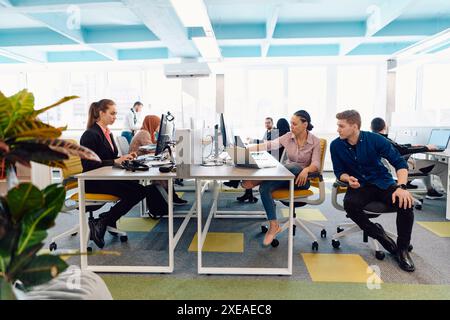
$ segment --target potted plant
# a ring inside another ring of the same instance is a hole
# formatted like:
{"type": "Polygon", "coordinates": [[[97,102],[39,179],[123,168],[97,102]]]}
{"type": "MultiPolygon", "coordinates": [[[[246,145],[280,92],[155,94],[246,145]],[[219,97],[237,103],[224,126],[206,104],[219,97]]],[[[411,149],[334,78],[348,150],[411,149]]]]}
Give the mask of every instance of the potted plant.
{"type": "Polygon", "coordinates": [[[25,89],[12,96],[8,97],[0,92],[0,172],[6,172],[9,192],[4,196],[0,196],[0,299],[15,299],[12,285],[19,280],[26,289],[36,285],[45,283],[67,268],[67,264],[58,256],[53,254],[38,254],[47,235],[47,229],[53,226],[56,218],[62,207],[65,197],[64,187],[53,184],[41,191],[30,183],[18,184],[15,172],[15,164],[20,163],[29,167],[31,161],[55,167],[64,168],[64,160],[73,155],[85,159],[100,161],[97,155],[87,148],[59,139],[64,128],[56,128],[42,122],[38,117],[42,113],[63,103],[79,97],[73,96],[65,97],[50,106],[34,110],[34,95],[25,89]]]}

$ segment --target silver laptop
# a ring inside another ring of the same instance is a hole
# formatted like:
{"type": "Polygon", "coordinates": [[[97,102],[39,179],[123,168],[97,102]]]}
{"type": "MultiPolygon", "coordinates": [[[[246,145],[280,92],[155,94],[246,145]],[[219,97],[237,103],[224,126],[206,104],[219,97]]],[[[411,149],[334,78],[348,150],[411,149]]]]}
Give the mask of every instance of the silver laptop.
{"type": "Polygon", "coordinates": [[[427,145],[434,145],[438,148],[436,151],[441,152],[446,150],[450,136],[450,129],[432,129],[427,145]]]}
{"type": "Polygon", "coordinates": [[[226,151],[230,156],[232,160],[234,165],[238,167],[257,168],[267,168],[276,167],[279,162],[266,151],[250,151],[246,148],[238,147],[227,147],[226,151]]]}

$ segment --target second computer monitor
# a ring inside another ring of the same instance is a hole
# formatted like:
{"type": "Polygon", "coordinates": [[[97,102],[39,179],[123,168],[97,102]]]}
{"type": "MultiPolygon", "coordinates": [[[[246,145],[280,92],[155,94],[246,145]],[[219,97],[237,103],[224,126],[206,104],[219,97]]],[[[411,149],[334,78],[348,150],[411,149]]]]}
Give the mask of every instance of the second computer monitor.
{"type": "Polygon", "coordinates": [[[156,156],[160,154],[164,149],[165,148],[167,143],[171,141],[173,137],[173,125],[168,121],[167,116],[163,114],[161,117],[160,125],[159,130],[157,142],[155,153],[156,156]]]}

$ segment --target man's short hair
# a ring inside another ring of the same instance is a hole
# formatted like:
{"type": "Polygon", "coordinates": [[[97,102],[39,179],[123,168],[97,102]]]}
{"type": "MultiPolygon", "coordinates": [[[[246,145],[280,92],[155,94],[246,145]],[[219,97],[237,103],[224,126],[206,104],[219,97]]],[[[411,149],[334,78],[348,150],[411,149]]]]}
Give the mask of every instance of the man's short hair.
{"type": "Polygon", "coordinates": [[[385,121],[382,118],[378,117],[376,118],[374,118],[371,122],[371,128],[372,132],[378,133],[385,129],[386,125],[385,121]]]}
{"type": "Polygon", "coordinates": [[[133,105],[133,107],[140,106],[138,105],[143,106],[143,103],[139,101],[136,101],[133,105]]]}
{"type": "Polygon", "coordinates": [[[346,110],[342,112],[336,114],[336,118],[339,120],[345,120],[350,124],[356,124],[360,130],[361,126],[361,117],[359,113],[355,110],[346,110]]]}
{"type": "Polygon", "coordinates": [[[270,117],[266,117],[265,120],[270,120],[273,124],[273,119],[270,117]]]}

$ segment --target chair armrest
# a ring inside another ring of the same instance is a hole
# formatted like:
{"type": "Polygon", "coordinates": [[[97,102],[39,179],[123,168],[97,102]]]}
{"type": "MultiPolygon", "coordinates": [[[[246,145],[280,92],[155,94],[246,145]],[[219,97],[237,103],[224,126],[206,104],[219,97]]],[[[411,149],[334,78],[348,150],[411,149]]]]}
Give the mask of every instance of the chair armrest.
{"type": "Polygon", "coordinates": [[[335,188],[340,187],[349,187],[349,184],[340,180],[336,180],[333,184],[334,189],[335,188]]]}

